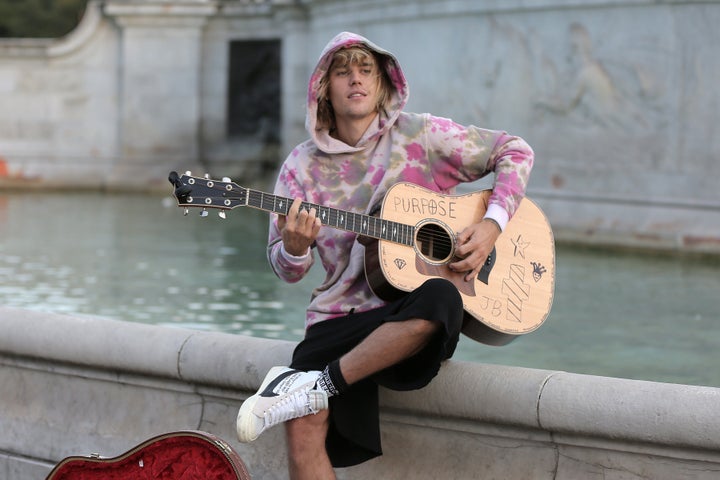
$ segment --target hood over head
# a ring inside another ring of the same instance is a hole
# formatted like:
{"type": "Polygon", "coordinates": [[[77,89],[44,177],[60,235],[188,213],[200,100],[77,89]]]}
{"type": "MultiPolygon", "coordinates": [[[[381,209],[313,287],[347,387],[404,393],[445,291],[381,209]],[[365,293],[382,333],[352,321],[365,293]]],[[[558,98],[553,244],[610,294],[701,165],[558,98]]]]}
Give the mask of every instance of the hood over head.
{"type": "Polygon", "coordinates": [[[409,94],[407,82],[397,59],[390,53],[360,35],[348,32],[342,32],[333,38],[323,50],[311,77],[308,88],[306,118],[306,128],[317,147],[322,151],[330,154],[341,153],[350,153],[363,150],[369,143],[381,136],[394,124],[408,100],[409,94]],[[321,79],[325,76],[331,65],[334,53],[341,49],[353,46],[363,46],[374,52],[378,58],[379,66],[385,72],[393,87],[390,100],[386,104],[384,111],[380,112],[379,121],[371,125],[366,133],[357,145],[349,146],[343,142],[332,137],[327,128],[319,129],[317,117],[318,105],[318,90],[321,79]]]}

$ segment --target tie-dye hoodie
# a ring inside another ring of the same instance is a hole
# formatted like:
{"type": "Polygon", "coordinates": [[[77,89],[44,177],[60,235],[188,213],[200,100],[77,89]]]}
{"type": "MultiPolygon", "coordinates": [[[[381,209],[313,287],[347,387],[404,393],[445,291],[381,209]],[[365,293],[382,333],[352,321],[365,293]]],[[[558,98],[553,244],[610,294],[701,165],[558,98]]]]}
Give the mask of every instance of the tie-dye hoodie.
{"type": "MultiPolygon", "coordinates": [[[[336,36],[325,48],[311,77],[308,90],[306,126],[311,138],[293,149],[281,168],[275,189],[275,195],[291,198],[300,197],[307,202],[354,212],[367,213],[381,201],[388,188],[399,181],[407,181],[441,193],[453,193],[457,184],[475,180],[494,172],[495,182],[486,217],[492,217],[503,229],[523,198],[534,157],[531,148],[521,139],[500,131],[485,130],[474,126],[462,126],[448,119],[430,115],[402,112],[408,100],[408,84],[395,56],[358,35],[345,32],[336,36]],[[335,50],[361,43],[385,58],[385,68],[394,86],[394,93],[385,110],[380,113],[356,145],[348,145],[330,136],[328,130],[317,130],[317,86],[329,68],[335,50]]],[[[364,272],[364,246],[356,241],[356,234],[323,226],[312,250],[303,257],[290,256],[283,247],[276,214],[271,216],[269,233],[268,258],[274,272],[282,279],[290,283],[299,281],[309,270],[318,256],[327,274],[322,284],[313,290],[307,313],[306,326],[354,311],[359,312],[379,307],[385,303],[373,293],[367,283],[364,272]]]]}

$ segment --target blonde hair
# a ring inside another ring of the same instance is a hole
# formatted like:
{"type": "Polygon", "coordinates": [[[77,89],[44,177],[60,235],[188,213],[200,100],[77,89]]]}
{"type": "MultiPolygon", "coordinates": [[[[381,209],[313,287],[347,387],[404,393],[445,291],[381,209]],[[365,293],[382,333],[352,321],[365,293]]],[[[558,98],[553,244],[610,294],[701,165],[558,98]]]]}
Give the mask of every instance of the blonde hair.
{"type": "Polygon", "coordinates": [[[318,103],[316,128],[320,130],[325,128],[332,132],[335,128],[334,111],[329,98],[329,74],[335,68],[341,68],[350,65],[360,65],[370,60],[376,66],[379,83],[376,110],[381,112],[392,96],[393,88],[384,65],[383,59],[365,46],[352,46],[338,50],[334,53],[328,69],[318,83],[317,92],[318,103]]]}

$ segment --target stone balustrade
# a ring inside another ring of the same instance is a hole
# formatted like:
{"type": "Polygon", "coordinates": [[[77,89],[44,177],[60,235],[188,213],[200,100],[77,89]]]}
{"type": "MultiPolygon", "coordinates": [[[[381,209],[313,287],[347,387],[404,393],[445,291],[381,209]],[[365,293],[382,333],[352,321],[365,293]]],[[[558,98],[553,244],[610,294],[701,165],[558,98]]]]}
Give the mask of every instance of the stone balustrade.
{"type": "MultiPolygon", "coordinates": [[[[438,478],[561,479],[623,478],[628,479],[715,479],[720,473],[720,389],[716,388],[647,382],[514,367],[477,364],[450,360],[427,388],[413,392],[381,391],[381,426],[385,455],[359,466],[338,471],[340,479],[434,479],[438,478]]],[[[66,456],[98,453],[106,458],[119,455],[152,436],[182,429],[201,429],[224,438],[238,451],[255,479],[284,479],[287,475],[282,427],[269,430],[251,445],[236,442],[233,423],[241,402],[254,391],[271,365],[288,363],[294,343],[288,342],[0,307],[0,406],[0,478],[7,480],[43,479],[54,464],[66,456]]]]}

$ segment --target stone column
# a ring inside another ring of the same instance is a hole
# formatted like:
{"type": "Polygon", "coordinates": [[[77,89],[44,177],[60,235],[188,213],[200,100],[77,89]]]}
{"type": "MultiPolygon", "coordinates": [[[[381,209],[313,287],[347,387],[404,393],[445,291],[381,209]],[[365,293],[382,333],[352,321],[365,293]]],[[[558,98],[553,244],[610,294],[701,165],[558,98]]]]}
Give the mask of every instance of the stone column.
{"type": "Polygon", "coordinates": [[[215,13],[216,5],[202,0],[123,2],[111,0],[105,4],[104,13],[113,20],[120,30],[120,44],[119,87],[118,156],[110,175],[109,184],[120,182],[129,175],[142,175],[146,180],[140,183],[162,183],[170,170],[184,170],[199,165],[201,47],[203,30],[209,16],[215,13]]]}
{"type": "Polygon", "coordinates": [[[282,137],[283,141],[282,150],[288,155],[293,147],[306,139],[308,135],[305,129],[305,110],[308,82],[319,51],[308,53],[308,24],[305,10],[293,5],[287,5],[276,10],[275,19],[277,23],[283,25],[282,54],[282,137]]]}

